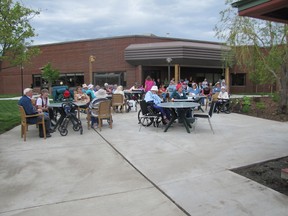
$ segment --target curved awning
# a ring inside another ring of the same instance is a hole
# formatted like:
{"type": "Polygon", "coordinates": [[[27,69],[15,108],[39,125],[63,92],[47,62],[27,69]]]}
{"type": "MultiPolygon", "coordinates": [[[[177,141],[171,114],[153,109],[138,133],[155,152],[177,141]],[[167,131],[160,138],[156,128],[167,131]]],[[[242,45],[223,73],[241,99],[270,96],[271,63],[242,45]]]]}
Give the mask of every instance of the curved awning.
{"type": "Polygon", "coordinates": [[[163,66],[168,65],[167,58],[172,58],[171,64],[179,64],[182,66],[199,67],[222,68],[223,53],[228,51],[230,48],[219,43],[211,43],[189,42],[177,41],[175,42],[146,43],[144,44],[132,44],[128,46],[125,50],[125,60],[129,63],[133,65],[154,66],[163,66]]]}

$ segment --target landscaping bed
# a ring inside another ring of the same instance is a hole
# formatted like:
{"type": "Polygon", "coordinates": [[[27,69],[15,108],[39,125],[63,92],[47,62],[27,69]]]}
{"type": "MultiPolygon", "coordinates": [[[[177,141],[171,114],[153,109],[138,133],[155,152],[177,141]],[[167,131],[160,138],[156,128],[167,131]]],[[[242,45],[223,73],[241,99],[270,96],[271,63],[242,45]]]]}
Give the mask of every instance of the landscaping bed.
{"type": "MultiPolygon", "coordinates": [[[[281,170],[284,168],[288,168],[288,151],[286,157],[260,163],[238,168],[231,171],[246,177],[263,185],[279,192],[283,194],[288,195],[288,180],[282,179],[281,176],[281,170]]],[[[242,114],[271,120],[284,122],[288,121],[288,114],[281,114],[277,113],[278,104],[276,99],[272,97],[256,97],[251,99],[244,98],[244,100],[238,99],[233,99],[232,113],[233,112],[242,114]]]]}

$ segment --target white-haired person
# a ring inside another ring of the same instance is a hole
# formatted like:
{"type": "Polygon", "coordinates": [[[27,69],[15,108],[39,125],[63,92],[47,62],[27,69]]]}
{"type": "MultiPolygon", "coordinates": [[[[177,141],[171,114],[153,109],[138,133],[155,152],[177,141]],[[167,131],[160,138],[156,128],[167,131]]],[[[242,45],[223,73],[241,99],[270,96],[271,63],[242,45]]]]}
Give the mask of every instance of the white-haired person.
{"type": "Polygon", "coordinates": [[[216,113],[216,110],[219,114],[220,108],[220,107],[224,106],[222,105],[229,101],[230,97],[229,99],[229,95],[227,91],[226,92],[226,88],[227,87],[223,86],[221,87],[221,91],[219,92],[215,108],[214,112],[215,111],[216,113]]]}
{"type": "Polygon", "coordinates": [[[163,101],[162,100],[158,95],[158,88],[157,86],[153,86],[150,88],[152,89],[147,92],[146,92],[144,100],[155,109],[161,112],[162,117],[163,119],[163,123],[165,124],[169,123],[170,115],[170,111],[159,106],[157,105],[159,104],[163,101]]]}
{"type": "Polygon", "coordinates": [[[99,107],[99,103],[105,100],[109,100],[107,98],[107,94],[105,90],[103,89],[99,89],[95,94],[95,98],[90,102],[89,106],[89,110],[91,118],[91,127],[95,129],[98,127],[98,113],[97,108],[99,107]]]}
{"type": "MultiPolygon", "coordinates": [[[[23,91],[23,95],[24,94],[20,99],[18,103],[18,105],[22,106],[24,108],[26,115],[32,115],[36,114],[41,113],[44,111],[40,108],[37,109],[36,107],[32,105],[32,101],[31,101],[33,94],[33,89],[29,88],[25,88],[23,91]]],[[[48,115],[44,115],[45,124],[46,132],[46,137],[51,137],[51,134],[49,134],[54,132],[50,129],[51,122],[50,124],[50,119],[48,115]]],[[[33,124],[38,123],[36,122],[42,121],[42,117],[38,116],[40,117],[35,117],[27,118],[27,122],[33,124]]],[[[39,137],[42,138],[44,137],[42,125],[39,125],[39,137]]]]}

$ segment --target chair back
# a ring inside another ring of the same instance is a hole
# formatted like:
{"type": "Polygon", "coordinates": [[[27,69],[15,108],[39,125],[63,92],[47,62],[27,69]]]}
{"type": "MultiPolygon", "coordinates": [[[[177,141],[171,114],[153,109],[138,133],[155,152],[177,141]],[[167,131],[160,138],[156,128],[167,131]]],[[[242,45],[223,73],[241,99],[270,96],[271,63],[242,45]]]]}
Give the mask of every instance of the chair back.
{"type": "Polygon", "coordinates": [[[24,109],[23,106],[18,106],[19,108],[21,120],[21,124],[27,124],[26,114],[24,109]]]}
{"type": "Polygon", "coordinates": [[[111,101],[109,100],[103,100],[105,101],[101,101],[99,104],[98,114],[98,118],[110,118],[111,114],[111,101]]]}
{"type": "Polygon", "coordinates": [[[212,101],[210,106],[209,113],[208,113],[210,117],[211,118],[213,114],[215,108],[216,102],[214,101],[212,101]]]}
{"type": "Polygon", "coordinates": [[[125,104],[124,103],[124,96],[121,94],[112,94],[112,106],[117,106],[125,104]]]}
{"type": "Polygon", "coordinates": [[[145,100],[141,100],[140,102],[140,106],[142,114],[145,115],[149,113],[148,106],[145,100]]]}
{"type": "Polygon", "coordinates": [[[217,92],[213,94],[212,97],[212,101],[217,101],[218,99],[219,92],[217,92]]]}

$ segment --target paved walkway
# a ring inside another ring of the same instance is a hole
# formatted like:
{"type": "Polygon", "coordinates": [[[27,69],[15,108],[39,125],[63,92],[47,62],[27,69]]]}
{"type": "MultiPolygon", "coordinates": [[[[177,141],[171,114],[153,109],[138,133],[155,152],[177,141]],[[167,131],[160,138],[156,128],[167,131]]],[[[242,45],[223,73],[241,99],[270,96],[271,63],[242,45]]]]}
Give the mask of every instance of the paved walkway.
{"type": "Polygon", "coordinates": [[[88,130],[84,121],[84,135],[74,131],[70,128],[67,137],[62,137],[57,131],[47,140],[39,139],[37,130],[33,125],[29,129],[27,143],[20,139],[20,126],[0,135],[0,216],[10,216],[14,215],[29,216],[80,216],[96,215],[103,216],[180,216],[184,215],[203,216],[240,216],[287,215],[288,209],[288,197],[275,191],[234,173],[230,169],[285,156],[288,156],[288,123],[283,123],[235,114],[214,114],[211,120],[216,134],[211,133],[207,119],[198,119],[195,131],[188,134],[183,126],[175,125],[164,134],[162,127],[157,129],[151,126],[147,128],[142,127],[140,133],[136,112],[123,113],[116,113],[113,117],[113,130],[109,129],[106,123],[101,131],[88,130]]]}

